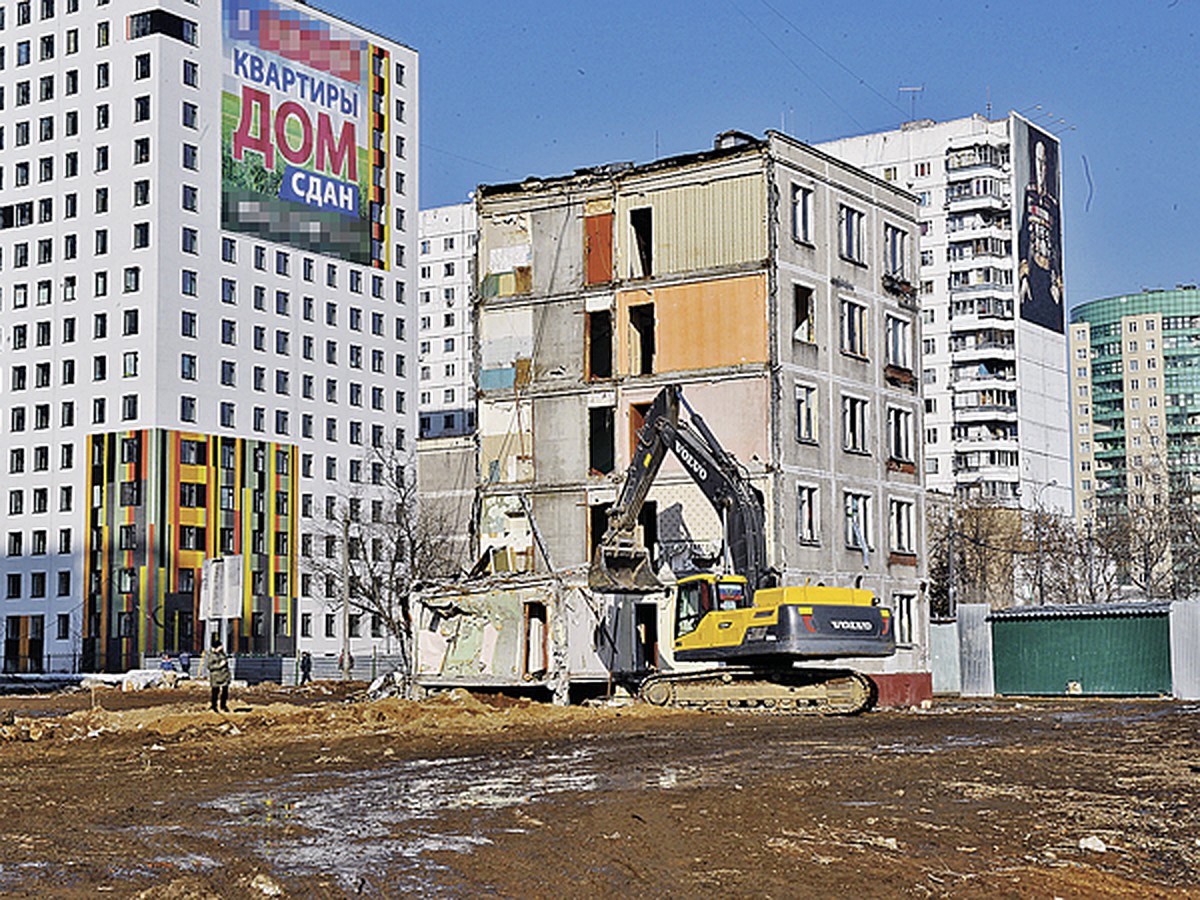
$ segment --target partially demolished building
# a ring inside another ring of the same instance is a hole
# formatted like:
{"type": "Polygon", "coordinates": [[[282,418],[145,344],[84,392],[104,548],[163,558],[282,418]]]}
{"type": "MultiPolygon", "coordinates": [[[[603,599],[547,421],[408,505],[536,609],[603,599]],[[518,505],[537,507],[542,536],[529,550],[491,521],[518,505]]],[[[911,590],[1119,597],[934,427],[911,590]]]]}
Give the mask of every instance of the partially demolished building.
{"type": "MultiPolygon", "coordinates": [[[[665,384],[679,384],[727,449],[743,463],[766,500],[770,561],[786,583],[862,584],[894,610],[900,649],[894,658],[861,665],[880,682],[882,702],[912,702],[930,694],[926,607],[919,383],[915,375],[919,325],[915,281],[916,197],[780,133],[762,139],[728,131],[707,152],[479,188],[475,366],[478,377],[479,544],[511,571],[567,573],[567,582],[582,584],[650,401],[665,384]]],[[[669,459],[648,496],[641,528],[661,578],[693,568],[697,559],[720,559],[722,522],[684,470],[669,459]]],[[[631,658],[653,664],[660,627],[665,646],[669,627],[637,605],[626,615],[601,614],[634,630],[631,658]]],[[[489,644],[489,665],[530,675],[529,665],[496,661],[496,640],[489,644]]],[[[520,617],[526,632],[543,628],[536,615],[520,617]]],[[[512,651],[529,655],[529,635],[512,651]]]]}

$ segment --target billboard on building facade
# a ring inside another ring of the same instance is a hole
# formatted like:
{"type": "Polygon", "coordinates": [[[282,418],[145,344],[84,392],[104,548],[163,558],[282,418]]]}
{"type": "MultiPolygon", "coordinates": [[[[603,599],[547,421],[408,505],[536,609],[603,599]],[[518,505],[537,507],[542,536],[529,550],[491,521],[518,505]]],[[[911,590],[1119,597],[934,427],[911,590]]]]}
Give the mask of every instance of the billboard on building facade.
{"type": "Polygon", "coordinates": [[[1020,117],[1013,116],[1012,156],[1017,237],[1017,291],[1021,318],[1058,333],[1064,333],[1064,301],[1062,255],[1061,186],[1059,144],[1056,138],[1038,129],[1020,117]]]}
{"type": "Polygon", "coordinates": [[[268,0],[223,0],[222,189],[222,228],[369,265],[387,267],[383,193],[387,185],[387,53],[362,38],[325,21],[268,0]]]}

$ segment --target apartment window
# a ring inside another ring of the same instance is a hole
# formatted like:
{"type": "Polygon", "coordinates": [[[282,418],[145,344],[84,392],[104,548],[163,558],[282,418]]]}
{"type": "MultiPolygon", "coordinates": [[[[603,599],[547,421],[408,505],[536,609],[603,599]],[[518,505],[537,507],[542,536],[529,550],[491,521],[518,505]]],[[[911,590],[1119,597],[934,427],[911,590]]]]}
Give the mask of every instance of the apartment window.
{"type": "Polygon", "coordinates": [[[839,208],[839,253],[843,259],[858,263],[864,263],[864,252],[862,236],[864,216],[862,212],[841,204],[839,208]]]}
{"type": "Polygon", "coordinates": [[[135,80],[143,80],[151,78],[151,53],[142,53],[136,55],[134,59],[134,76],[135,80]]]}
{"type": "Polygon", "coordinates": [[[147,179],[140,179],[133,182],[133,202],[134,206],[143,206],[149,204],[150,200],[150,181],[147,179]]]}
{"type": "Polygon", "coordinates": [[[276,274],[283,276],[288,276],[290,269],[290,258],[289,254],[283,251],[276,251],[275,260],[275,264],[276,274]]]}
{"type": "Polygon", "coordinates": [[[192,87],[198,87],[198,64],[191,60],[184,60],[183,65],[182,78],[184,85],[192,87]]]}
{"type": "Polygon", "coordinates": [[[791,217],[792,236],[795,241],[812,244],[813,189],[798,185],[792,185],[792,202],[791,217]]]}
{"type": "Polygon", "coordinates": [[[137,351],[128,351],[123,354],[122,363],[122,373],[123,377],[136,377],[138,373],[138,361],[139,359],[137,351]]]}
{"type": "Polygon", "coordinates": [[[197,377],[197,356],[194,354],[183,354],[181,357],[181,368],[180,377],[185,380],[194,381],[197,377]]]}
{"type": "Polygon", "coordinates": [[[793,285],[794,340],[810,343],[815,343],[815,322],[814,293],[812,288],[801,285],[793,285]]]}
{"type": "Polygon", "coordinates": [[[236,324],[233,320],[223,319],[221,322],[221,342],[226,345],[236,345],[236,324]]]}
{"type": "Polygon", "coordinates": [[[885,319],[885,329],[887,360],[887,364],[904,369],[911,369],[911,346],[912,324],[909,320],[888,314],[885,319]]]}
{"type": "Polygon", "coordinates": [[[136,138],[134,144],[133,162],[136,164],[142,164],[150,162],[150,140],[148,137],[136,138]]]}
{"type": "Polygon", "coordinates": [[[198,169],[198,146],[185,143],[182,146],[182,166],[186,169],[194,171],[198,169]]]}
{"type": "Polygon", "coordinates": [[[889,447],[889,455],[891,459],[904,462],[911,462],[913,458],[912,451],[914,417],[912,411],[894,407],[890,407],[887,412],[889,447]]]}
{"type": "Polygon", "coordinates": [[[197,337],[197,318],[195,312],[186,311],[181,312],[181,336],[186,337],[193,338],[197,337]]]}
{"type": "Polygon", "coordinates": [[[816,443],[818,435],[817,404],[818,392],[816,386],[797,384],[795,388],[796,404],[796,437],[798,441],[816,443]]]}
{"type": "Polygon", "coordinates": [[[848,451],[865,453],[868,449],[867,434],[868,400],[854,397],[842,397],[843,448],[848,451]]]}
{"type": "Polygon", "coordinates": [[[235,424],[235,404],[231,402],[222,402],[220,405],[220,423],[222,427],[227,427],[232,428],[235,424]]]}
{"type": "Polygon", "coordinates": [[[184,101],[182,105],[182,123],[184,127],[194,129],[198,128],[198,120],[199,110],[196,104],[184,101]]]}
{"type": "Polygon", "coordinates": [[[150,224],[147,222],[135,223],[133,227],[133,245],[134,249],[147,248],[150,244],[150,224]]]}
{"type": "Polygon", "coordinates": [[[909,645],[913,643],[913,631],[914,609],[916,601],[916,595],[907,593],[897,593],[892,596],[892,609],[896,641],[899,645],[909,645]]]}
{"type": "Polygon", "coordinates": [[[189,185],[183,185],[181,198],[182,208],[189,211],[197,211],[198,207],[198,190],[195,186],[189,185]]]}
{"type": "Polygon", "coordinates": [[[885,272],[899,279],[907,278],[906,253],[907,233],[891,225],[885,225],[884,230],[885,254],[885,272]]]}
{"type": "Polygon", "coordinates": [[[150,98],[148,94],[134,98],[134,112],[133,119],[135,123],[150,120],[150,98]]]}
{"type": "Polygon", "coordinates": [[[797,525],[797,541],[804,544],[818,544],[818,530],[819,516],[817,501],[818,495],[816,486],[798,485],[797,525]]]}
{"type": "Polygon", "coordinates": [[[97,23],[96,30],[96,44],[97,48],[108,47],[110,39],[110,24],[107,20],[97,23]]]}
{"type": "Polygon", "coordinates": [[[915,553],[914,532],[915,504],[911,501],[891,499],[889,503],[889,532],[890,550],[897,553],[910,554],[915,553]]]}
{"type": "Polygon", "coordinates": [[[871,500],[870,495],[853,492],[845,492],[844,499],[845,539],[848,547],[856,549],[869,549],[873,547],[871,521],[871,500]]]}
{"type": "Polygon", "coordinates": [[[840,320],[841,350],[846,353],[865,358],[867,354],[867,339],[866,335],[867,319],[867,307],[853,300],[843,298],[840,302],[840,320]]]}
{"type": "Polygon", "coordinates": [[[198,289],[198,275],[195,271],[185,269],[181,271],[181,293],[187,296],[196,296],[198,289]]]}

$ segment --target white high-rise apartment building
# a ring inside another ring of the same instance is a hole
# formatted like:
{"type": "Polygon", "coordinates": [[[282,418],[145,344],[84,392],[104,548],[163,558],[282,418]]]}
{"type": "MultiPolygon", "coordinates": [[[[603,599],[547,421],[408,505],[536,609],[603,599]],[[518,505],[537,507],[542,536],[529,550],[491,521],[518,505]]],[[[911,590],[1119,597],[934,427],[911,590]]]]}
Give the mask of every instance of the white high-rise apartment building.
{"type": "Polygon", "coordinates": [[[426,438],[462,436],[475,430],[475,404],[472,367],[471,287],[475,264],[476,224],[475,203],[471,202],[421,210],[419,229],[418,327],[419,383],[419,437],[426,438]]]}
{"type": "Polygon", "coordinates": [[[925,120],[907,123],[898,130],[853,137],[818,145],[827,152],[916,194],[920,203],[920,283],[926,482],[930,490],[991,498],[1027,508],[1043,506],[1071,510],[1071,482],[1062,255],[1061,189],[1058,140],[1014,113],[999,121],[976,116],[941,123],[925,120]]]}
{"type": "MultiPolygon", "coordinates": [[[[408,340],[416,235],[417,53],[294,0],[163,0],[152,7],[126,0],[7,0],[0,5],[0,420],[4,435],[0,498],[8,512],[3,528],[3,666],[8,671],[131,666],[146,654],[200,649],[201,575],[206,559],[225,558],[225,624],[207,623],[242,653],[338,652],[342,637],[335,593],[311,574],[304,558],[327,553],[328,514],[372,490],[371,448],[415,438],[415,366],[408,340]]],[[[357,653],[370,643],[369,624],[358,621],[357,653]]]]}

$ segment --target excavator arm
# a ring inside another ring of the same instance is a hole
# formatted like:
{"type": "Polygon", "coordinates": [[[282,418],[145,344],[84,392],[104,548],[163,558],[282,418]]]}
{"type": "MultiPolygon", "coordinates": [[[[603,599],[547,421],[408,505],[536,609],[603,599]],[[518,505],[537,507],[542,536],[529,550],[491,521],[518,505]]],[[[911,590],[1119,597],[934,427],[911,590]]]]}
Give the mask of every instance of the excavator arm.
{"type": "Polygon", "coordinates": [[[722,446],[699,414],[687,403],[678,385],[665,387],[654,400],[639,433],[638,443],[618,499],[609,512],[609,526],[597,549],[589,575],[589,585],[597,590],[648,591],[662,587],[652,570],[647,549],[636,542],[636,525],[647,495],[669,450],[676,456],[722,519],[727,563],[737,573],[745,577],[751,590],[774,585],[776,577],[767,565],[764,504],[761,494],[751,483],[743,467],[722,446]],[[679,417],[681,406],[688,412],[688,420],[682,423],[679,417]]]}

